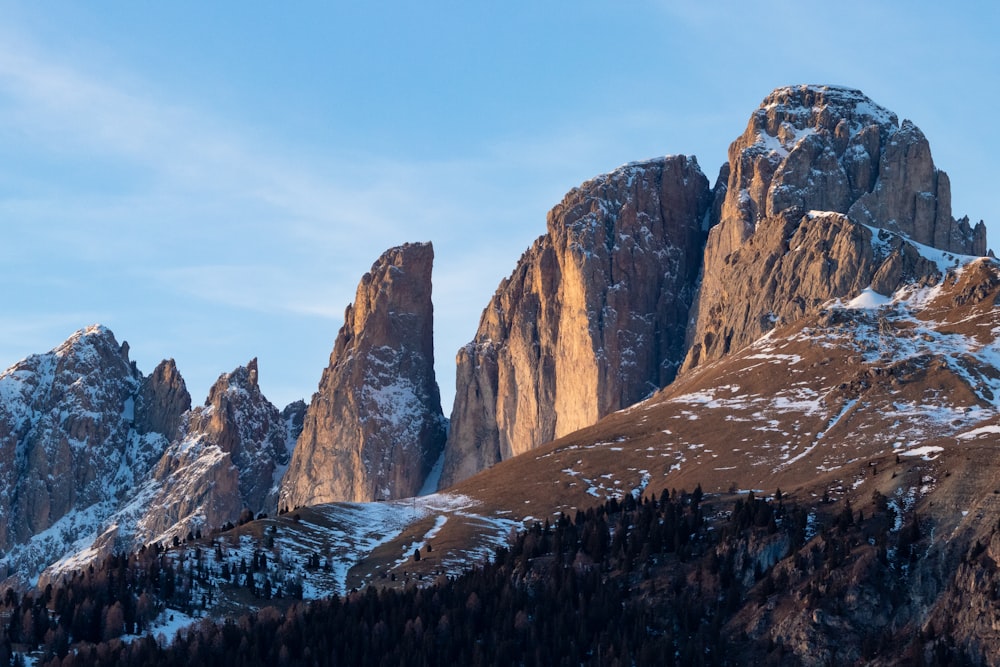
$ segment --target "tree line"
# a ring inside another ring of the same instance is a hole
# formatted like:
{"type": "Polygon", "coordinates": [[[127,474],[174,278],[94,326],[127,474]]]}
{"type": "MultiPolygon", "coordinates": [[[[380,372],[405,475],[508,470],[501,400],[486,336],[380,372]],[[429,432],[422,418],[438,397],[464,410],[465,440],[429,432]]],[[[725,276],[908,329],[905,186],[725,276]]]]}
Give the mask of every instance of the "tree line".
{"type": "MultiPolygon", "coordinates": [[[[740,497],[727,512],[706,505],[699,487],[691,494],[664,491],[659,497],[612,499],[602,505],[532,525],[485,563],[457,577],[441,576],[431,584],[400,589],[370,585],[363,590],[308,603],[297,602],[283,610],[271,606],[224,621],[201,620],[169,644],[148,634],[123,642],[124,633],[140,633],[166,605],[197,604],[199,569],[225,568],[238,586],[269,568],[265,553],[234,566],[223,555],[221,564],[204,553],[179,566],[156,549],[111,559],[33,597],[6,593],[0,612],[6,620],[0,640],[0,665],[17,664],[16,650],[35,647],[42,653],[35,663],[47,667],[212,665],[250,667],[258,665],[416,665],[675,665],[794,664],[787,646],[736,629],[738,616],[765,604],[784,590],[798,589],[809,605],[834,610],[832,599],[855,550],[872,548],[871,576],[890,605],[906,605],[906,572],[921,556],[919,519],[911,517],[903,530],[894,530],[893,508],[877,497],[867,518],[844,501],[812,538],[808,510],[785,503],[779,490],[772,498],[740,497]],[[780,564],[763,562],[754,549],[771,543],[782,544],[780,564]]],[[[899,638],[887,628],[866,628],[858,658],[868,660],[896,649],[899,638]]],[[[955,663],[964,654],[944,635],[934,639],[934,659],[955,663]]],[[[914,643],[912,656],[924,655],[914,643]]]]}

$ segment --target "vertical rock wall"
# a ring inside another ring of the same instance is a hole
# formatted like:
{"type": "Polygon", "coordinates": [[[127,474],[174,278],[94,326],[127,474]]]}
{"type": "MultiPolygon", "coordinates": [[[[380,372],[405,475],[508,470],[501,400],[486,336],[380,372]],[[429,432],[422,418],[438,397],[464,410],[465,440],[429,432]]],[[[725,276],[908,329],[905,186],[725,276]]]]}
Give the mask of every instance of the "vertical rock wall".
{"type": "Polygon", "coordinates": [[[711,199],[708,183],[693,157],[672,156],[625,166],[573,189],[548,215],[548,231],[521,258],[511,276],[502,282],[482,315],[475,339],[457,353],[456,396],[441,485],[451,484],[493,464],[592,423],[608,413],[635,403],[672,380],[683,355],[684,332],[697,278],[711,199]]]}

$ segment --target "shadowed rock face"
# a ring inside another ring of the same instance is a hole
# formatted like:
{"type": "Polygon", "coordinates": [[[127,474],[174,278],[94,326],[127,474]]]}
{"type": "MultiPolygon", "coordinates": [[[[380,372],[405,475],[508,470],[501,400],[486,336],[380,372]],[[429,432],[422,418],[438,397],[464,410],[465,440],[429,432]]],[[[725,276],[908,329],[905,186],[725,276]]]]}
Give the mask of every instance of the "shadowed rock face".
{"type": "Polygon", "coordinates": [[[899,125],[896,115],[872,102],[858,90],[823,86],[800,86],[775,89],[752,115],[746,130],[730,147],[728,164],[717,187],[721,200],[705,251],[703,279],[693,314],[685,370],[745,346],[780,321],[790,321],[828,299],[847,295],[869,286],[891,293],[904,280],[923,280],[937,273],[936,268],[894,236],[893,249],[872,241],[882,228],[910,239],[951,253],[978,255],[986,254],[985,224],[971,228],[966,217],[957,222],[952,216],[948,176],[934,167],[926,137],[908,120],[899,125]]]}
{"type": "Polygon", "coordinates": [[[474,340],[458,352],[456,394],[442,480],[445,487],[493,464],[592,423],[604,415],[634,403],[671,381],[682,358],[684,333],[697,278],[711,198],[708,182],[692,157],[674,156],[626,166],[572,190],[548,215],[548,231],[522,257],[511,276],[502,282],[483,314],[474,340]]]}
{"type": "Polygon", "coordinates": [[[279,505],[287,508],[336,501],[365,501],[412,496],[418,492],[445,444],[446,422],[441,412],[440,396],[433,369],[433,311],[431,296],[432,245],[424,243],[399,246],[386,251],[359,282],[355,302],[345,311],[345,323],[338,334],[329,367],[324,371],[317,393],[313,397],[289,468],[281,485],[279,505]]]}

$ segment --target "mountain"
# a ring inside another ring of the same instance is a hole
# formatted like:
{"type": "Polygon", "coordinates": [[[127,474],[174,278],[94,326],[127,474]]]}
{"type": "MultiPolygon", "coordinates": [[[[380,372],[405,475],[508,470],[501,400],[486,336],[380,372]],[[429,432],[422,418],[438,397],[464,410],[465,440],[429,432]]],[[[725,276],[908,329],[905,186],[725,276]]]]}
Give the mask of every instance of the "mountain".
{"type": "MultiPolygon", "coordinates": [[[[208,589],[224,610],[252,601],[286,608],[291,601],[264,596],[300,577],[304,597],[343,593],[331,603],[397,606],[404,600],[452,600],[473,616],[512,593],[525,596],[498,626],[533,627],[513,620],[521,609],[563,609],[562,585],[595,595],[602,614],[631,610],[627,628],[647,639],[666,636],[675,653],[752,664],[909,664],[924,660],[997,664],[1000,638],[990,621],[1000,577],[996,516],[1000,467],[994,453],[1000,426],[1000,309],[1000,266],[995,259],[960,256],[913,245],[914,250],[940,266],[942,279],[932,285],[907,284],[888,297],[865,289],[854,298],[830,300],[818,311],[776,328],[748,347],[697,367],[652,397],[588,427],[489,468],[441,493],[404,502],[322,505],[249,524],[216,539],[227,565],[266,560],[249,575],[223,577],[210,567],[195,600],[208,589]],[[452,595],[454,582],[478,578],[484,570],[501,575],[496,587],[452,595]],[[347,593],[359,586],[401,589],[399,598],[381,592],[347,593]],[[507,551],[513,528],[527,526],[507,551]],[[497,564],[469,570],[491,555],[497,564]]],[[[164,562],[190,563],[211,546],[200,542],[169,551],[164,562]]],[[[454,638],[434,601],[429,609],[442,637],[454,638]]],[[[400,622],[396,639],[381,641],[382,650],[413,635],[400,622]]],[[[258,617],[263,624],[283,616],[267,610],[258,617]]],[[[660,664],[662,651],[636,663],[660,664]]],[[[354,647],[362,639],[348,635],[342,645],[354,647]]]]}
{"type": "Polygon", "coordinates": [[[489,466],[592,423],[605,415],[640,400],[671,381],[684,355],[684,333],[695,290],[712,194],[694,157],[672,156],[630,164],[587,182],[570,192],[548,215],[547,230],[520,259],[512,275],[503,281],[483,313],[475,339],[458,352],[456,391],[441,486],[446,486],[489,466]]]}
{"type": "Polygon", "coordinates": [[[302,432],[281,486],[279,503],[283,509],[336,501],[375,501],[416,495],[439,457],[446,437],[446,422],[441,411],[439,391],[434,372],[433,335],[433,307],[431,301],[431,274],[434,250],[430,243],[411,243],[387,250],[360,280],[354,303],[348,307],[327,367],[305,415],[302,432]]]}
{"type": "Polygon", "coordinates": [[[539,516],[531,505],[541,501],[548,511],[570,511],[587,505],[588,497],[604,499],[647,489],[702,487],[705,492],[725,493],[733,489],[796,492],[828,489],[834,496],[858,493],[884,483],[904,484],[891,473],[946,452],[961,459],[967,446],[995,434],[1000,415],[1000,317],[1000,266],[995,259],[952,256],[956,263],[935,286],[908,285],[888,297],[865,291],[848,300],[831,300],[822,309],[791,324],[778,327],[749,346],[687,373],[649,399],[456,485],[452,491],[483,500],[503,511],[539,516]]]}
{"type": "Polygon", "coordinates": [[[242,512],[260,513],[277,510],[277,487],[301,427],[305,405],[299,401],[280,413],[259,391],[256,360],[219,378],[204,406],[190,410],[191,398],[173,360],[163,360],[149,377],[144,376],[128,358],[128,343],[119,344],[110,330],[97,324],[77,332],[50,353],[31,356],[0,374],[0,533],[3,573],[13,583],[35,581],[42,571],[53,566],[43,579],[50,580],[53,573],[71,572],[114,552],[129,552],[145,544],[215,528],[238,520],[242,512]]]}
{"type": "MultiPolygon", "coordinates": [[[[851,88],[796,86],[775,90],[752,115],[746,132],[734,142],[713,192],[692,157],[672,157],[627,165],[570,192],[485,310],[475,340],[459,352],[458,389],[444,464],[444,491],[412,499],[441,453],[446,430],[433,373],[430,244],[410,244],[387,251],[363,278],[313,400],[278,411],[258,392],[255,362],[221,377],[204,407],[185,411],[191,401],[172,361],[145,379],[107,330],[96,326],[0,375],[0,418],[4,563],[31,579],[31,560],[69,553],[52,572],[67,575],[105,553],[148,539],[168,542],[71,581],[78,583],[189,575],[161,599],[181,610],[215,615],[338,592],[328,608],[374,618],[384,609],[432,607],[397,620],[402,639],[364,621],[373,644],[436,647],[459,636],[457,622],[436,614],[448,603],[471,629],[503,600],[504,640],[524,645],[545,605],[560,605],[555,635],[578,632],[562,603],[597,623],[595,652],[573,658],[657,664],[664,659],[751,664],[1000,664],[995,598],[1000,587],[1000,458],[1000,262],[986,254],[985,227],[952,218],[948,178],[934,166],[920,130],[851,88]],[[187,542],[182,535],[269,506],[286,462],[278,504],[291,510],[187,542]],[[402,589],[401,597],[348,591],[363,587],[402,589]],[[458,583],[455,577],[491,555],[497,560],[458,583]],[[629,640],[607,619],[628,617],[629,640]],[[651,638],[638,657],[631,660],[627,647],[651,638]]],[[[317,607],[262,614],[218,632],[203,623],[204,645],[249,646],[254,624],[295,631],[288,619],[317,607]]],[[[472,656],[484,643],[457,641],[455,651],[472,656]]]]}
{"type": "Polygon", "coordinates": [[[855,89],[826,86],[800,86],[775,89],[752,115],[744,133],[732,143],[717,189],[723,199],[705,249],[703,276],[695,308],[684,370],[743,348],[781,322],[791,322],[833,298],[854,295],[867,286],[888,295],[906,283],[939,279],[937,268],[897,238],[958,254],[986,255],[985,225],[952,218],[948,176],[934,167],[927,139],[909,120],[899,124],[895,114],[879,106],[855,89]],[[876,230],[885,230],[899,234],[884,236],[876,230]]]}
{"type": "MultiPolygon", "coordinates": [[[[552,623],[559,654],[595,642],[603,660],[634,653],[636,664],[660,664],[667,648],[680,665],[704,658],[710,664],[997,664],[1000,634],[992,627],[995,591],[1000,586],[996,516],[1000,467],[993,453],[1000,428],[1000,263],[912,246],[930,261],[940,262],[942,279],[933,285],[907,284],[888,297],[866,290],[851,299],[833,299],[817,312],[785,325],[741,350],[698,367],[642,402],[592,426],[503,462],[439,494],[406,502],[332,504],[258,521],[216,539],[215,567],[206,568],[194,600],[206,593],[245,610],[248,601],[288,608],[288,599],[266,598],[280,581],[282,591],[293,567],[305,596],[345,594],[315,606],[292,605],[286,612],[271,610],[227,626],[231,646],[257,628],[295,628],[285,620],[305,614],[392,617],[391,610],[427,603],[418,626],[411,611],[371,636],[374,655],[382,658],[402,641],[410,652],[454,644],[454,652],[482,649],[488,656],[510,655],[502,644],[462,641],[457,624],[484,623],[517,646],[552,647],[530,632],[532,612],[552,623]],[[582,617],[596,626],[584,638],[567,639],[582,617]],[[471,587],[484,573],[498,577],[487,587],[471,587]],[[495,623],[495,607],[503,601],[505,623],[495,623]],[[530,527],[509,543],[512,526],[530,527]],[[354,585],[387,590],[346,593],[354,585]],[[416,640],[421,628],[439,641],[416,640]],[[469,569],[491,554],[495,563],[469,569]],[[234,575],[242,559],[249,574],[234,575]],[[217,574],[220,560],[231,575],[217,574]]],[[[219,655],[231,655],[213,635],[222,631],[202,622],[198,646],[182,639],[175,655],[216,645],[219,655]]],[[[203,542],[168,551],[162,563],[190,563],[211,550],[203,542]]],[[[332,634],[289,640],[288,653],[330,648],[332,634]]],[[[369,640],[351,631],[335,641],[344,656],[369,640]]]]}
{"type": "MultiPolygon", "coordinates": [[[[941,279],[933,284],[907,284],[887,297],[866,289],[849,299],[833,299],[796,322],[780,325],[754,343],[684,374],[654,396],[585,428],[498,464],[448,489],[444,495],[463,500],[461,506],[428,515],[355,566],[355,580],[385,572],[386,554],[402,555],[433,528],[434,553],[418,562],[388,563],[389,573],[427,576],[456,561],[468,564],[502,538],[501,521],[557,523],[560,513],[571,518],[601,502],[697,490],[716,507],[707,520],[721,530],[736,503],[754,494],[776,507],[779,497],[802,508],[802,542],[787,539],[784,531],[797,530],[791,518],[751,543],[724,542],[703,566],[706,579],[720,564],[735,563],[745,591],[725,604],[738,611],[720,632],[734,641],[755,643],[757,652],[785,654],[784,664],[851,663],[880,654],[882,664],[898,664],[911,641],[930,647],[946,636],[950,649],[976,663],[997,664],[1000,636],[989,621],[1000,576],[994,564],[1000,555],[996,521],[1000,467],[995,451],[1000,425],[1000,264],[995,259],[959,256],[913,245],[929,261],[941,262],[941,279]]],[[[667,581],[687,581],[694,591],[700,578],[678,566],[667,581]]],[[[648,583],[632,583],[636,605],[652,596],[648,583]]],[[[710,607],[694,607],[694,624],[705,623],[710,607]]],[[[762,654],[748,662],[763,664],[762,654]]]]}
{"type": "Polygon", "coordinates": [[[95,526],[106,520],[137,486],[147,479],[168,444],[169,432],[191,400],[172,362],[165,362],[154,376],[145,379],[129,359],[127,342],[119,345],[110,329],[95,325],[74,333],[66,342],[46,354],[32,355],[0,374],[0,545],[7,574],[20,574],[30,579],[55,557],[89,542],[95,526]]]}

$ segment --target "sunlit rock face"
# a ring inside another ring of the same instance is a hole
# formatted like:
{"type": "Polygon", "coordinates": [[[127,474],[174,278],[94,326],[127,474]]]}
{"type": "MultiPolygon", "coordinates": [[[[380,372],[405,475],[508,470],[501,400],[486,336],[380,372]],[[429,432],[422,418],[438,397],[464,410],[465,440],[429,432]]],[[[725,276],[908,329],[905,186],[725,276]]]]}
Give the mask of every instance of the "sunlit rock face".
{"type": "Polygon", "coordinates": [[[572,190],[548,215],[548,231],[521,258],[511,276],[503,281],[484,311],[474,340],[457,353],[456,396],[441,486],[464,479],[493,464],[592,423],[608,413],[635,403],[672,380],[682,358],[685,324],[694,293],[712,196],[707,182],[694,157],[672,156],[624,166],[572,190]]]}
{"type": "Polygon", "coordinates": [[[775,89],[752,115],[745,132],[733,142],[717,188],[721,201],[706,247],[703,279],[692,319],[685,370],[745,346],[780,322],[794,319],[827,300],[877,283],[879,289],[892,291],[904,280],[921,280],[934,274],[936,269],[899,239],[907,239],[951,253],[978,255],[986,254],[986,231],[982,221],[972,229],[966,217],[957,221],[952,217],[949,179],[933,165],[927,140],[917,127],[871,101],[858,90],[825,86],[798,86],[775,89]]]}
{"type": "Polygon", "coordinates": [[[433,367],[433,309],[431,299],[432,244],[428,243],[406,244],[386,251],[362,278],[353,304],[348,307],[329,364],[310,403],[292,460],[282,483],[279,504],[283,508],[337,501],[371,501],[416,495],[440,454],[447,434],[433,367]]]}

